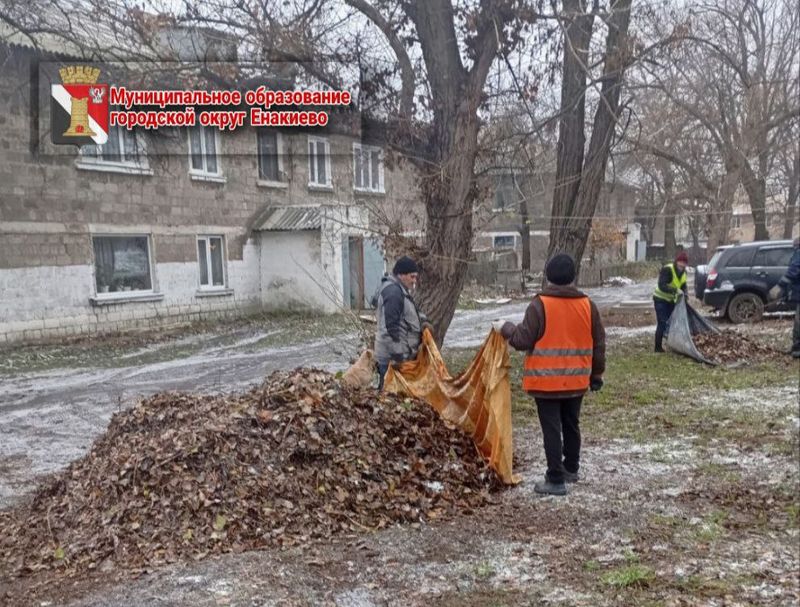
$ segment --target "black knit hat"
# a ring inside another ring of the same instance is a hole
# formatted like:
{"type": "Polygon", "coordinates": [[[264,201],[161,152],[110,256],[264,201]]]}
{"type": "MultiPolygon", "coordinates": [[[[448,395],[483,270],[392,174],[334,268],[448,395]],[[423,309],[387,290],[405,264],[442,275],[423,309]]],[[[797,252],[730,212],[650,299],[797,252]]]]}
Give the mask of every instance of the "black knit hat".
{"type": "Polygon", "coordinates": [[[562,286],[571,284],[575,280],[576,274],[575,262],[570,255],[563,253],[559,253],[550,259],[546,265],[545,274],[548,281],[553,284],[562,286]]]}
{"type": "Polygon", "coordinates": [[[419,268],[414,260],[407,256],[403,256],[396,261],[393,270],[394,275],[410,274],[419,272],[419,268]]]}

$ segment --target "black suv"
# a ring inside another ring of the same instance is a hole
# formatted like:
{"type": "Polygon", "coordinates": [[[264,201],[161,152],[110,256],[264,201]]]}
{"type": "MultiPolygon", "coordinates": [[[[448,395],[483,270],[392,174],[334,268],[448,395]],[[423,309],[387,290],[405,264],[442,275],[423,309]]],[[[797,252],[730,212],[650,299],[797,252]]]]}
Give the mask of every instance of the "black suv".
{"type": "MultiPolygon", "coordinates": [[[[732,246],[719,247],[707,266],[698,266],[695,275],[695,295],[707,305],[719,310],[734,323],[754,322],[760,320],[767,304],[767,295],[770,290],[786,272],[793,253],[793,241],[783,240],[781,241],[761,241],[732,246]]],[[[783,309],[789,310],[788,306],[777,304],[769,309],[776,311],[783,309]]]]}

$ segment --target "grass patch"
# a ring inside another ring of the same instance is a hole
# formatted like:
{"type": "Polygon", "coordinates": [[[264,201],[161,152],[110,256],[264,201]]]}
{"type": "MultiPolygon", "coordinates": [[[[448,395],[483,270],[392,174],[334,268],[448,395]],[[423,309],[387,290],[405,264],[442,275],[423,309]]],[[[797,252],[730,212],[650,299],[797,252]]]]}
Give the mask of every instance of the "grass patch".
{"type": "Polygon", "coordinates": [[[704,462],[695,468],[697,472],[705,477],[709,477],[717,481],[722,481],[728,483],[738,483],[742,478],[740,470],[730,465],[726,465],[710,462],[704,462]]]}
{"type": "Polygon", "coordinates": [[[696,598],[720,598],[735,594],[740,591],[743,587],[756,585],[758,581],[754,576],[748,575],[735,575],[723,578],[709,578],[698,575],[692,575],[685,578],[680,578],[673,584],[677,589],[690,595],[696,598]]]}
{"type": "MultiPolygon", "coordinates": [[[[673,435],[682,434],[700,436],[700,442],[713,439],[763,443],[789,456],[797,451],[797,443],[780,438],[773,427],[776,411],[763,412],[756,407],[715,407],[713,416],[709,416],[709,407],[697,405],[698,398],[738,390],[788,385],[796,379],[796,368],[773,362],[734,369],[707,366],[674,354],[656,354],[650,351],[650,335],[610,344],[607,356],[607,368],[604,378],[605,385],[600,392],[588,394],[584,403],[582,420],[587,433],[602,438],[625,438],[643,443],[673,435]]],[[[512,392],[512,409],[515,420],[522,423],[536,419],[535,402],[521,388],[524,353],[513,351],[510,357],[510,380],[512,392]]],[[[475,349],[453,349],[445,350],[444,356],[449,370],[455,375],[464,370],[475,355],[475,349]]],[[[668,458],[669,454],[661,453],[662,458],[668,458]]]]}
{"type": "Polygon", "coordinates": [[[645,588],[655,580],[655,572],[650,568],[641,564],[635,563],[609,571],[601,577],[601,582],[605,585],[618,588],[645,588]]]}
{"type": "Polygon", "coordinates": [[[695,533],[695,540],[700,543],[710,543],[721,537],[726,532],[723,525],[729,515],[723,511],[715,511],[706,516],[701,523],[695,533]]]}
{"type": "Polygon", "coordinates": [[[800,527],[800,504],[794,503],[787,506],[786,511],[789,518],[789,523],[791,527],[795,528],[800,527]]]}
{"type": "Polygon", "coordinates": [[[485,561],[478,564],[475,569],[475,577],[482,579],[486,579],[492,577],[496,574],[495,568],[489,562],[485,561]]]}

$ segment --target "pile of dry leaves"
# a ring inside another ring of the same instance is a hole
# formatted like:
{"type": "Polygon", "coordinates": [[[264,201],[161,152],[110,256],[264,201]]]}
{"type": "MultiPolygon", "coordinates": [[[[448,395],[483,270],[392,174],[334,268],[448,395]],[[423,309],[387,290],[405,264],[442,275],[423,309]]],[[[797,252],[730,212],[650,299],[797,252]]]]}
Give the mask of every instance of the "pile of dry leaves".
{"type": "Polygon", "coordinates": [[[300,371],[272,375],[263,385],[244,394],[213,396],[168,393],[156,395],[113,417],[108,429],[83,459],[76,461],[37,492],[30,502],[0,515],[0,579],[59,567],[69,571],[137,569],[185,558],[199,559],[211,553],[234,552],[265,546],[292,546],[337,534],[382,528],[397,522],[415,521],[481,505],[497,482],[466,435],[447,427],[427,403],[343,387],[326,372],[300,371]]]}
{"type": "Polygon", "coordinates": [[[718,334],[701,334],[693,336],[693,340],[700,353],[708,359],[719,364],[727,364],[743,362],[756,362],[767,359],[773,359],[781,353],[767,345],[753,341],[744,336],[732,331],[723,331],[718,334]]]}

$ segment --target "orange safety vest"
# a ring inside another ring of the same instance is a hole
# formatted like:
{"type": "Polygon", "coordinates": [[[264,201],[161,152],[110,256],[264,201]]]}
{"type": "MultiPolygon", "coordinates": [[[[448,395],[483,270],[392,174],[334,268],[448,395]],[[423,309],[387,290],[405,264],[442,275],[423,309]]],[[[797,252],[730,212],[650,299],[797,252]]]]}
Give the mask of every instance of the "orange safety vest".
{"type": "Polygon", "coordinates": [[[524,365],[523,390],[541,392],[562,392],[588,390],[590,383],[593,346],[591,308],[588,297],[574,298],[563,298],[539,295],[544,308],[545,328],[544,334],[525,358],[524,365]]]}

